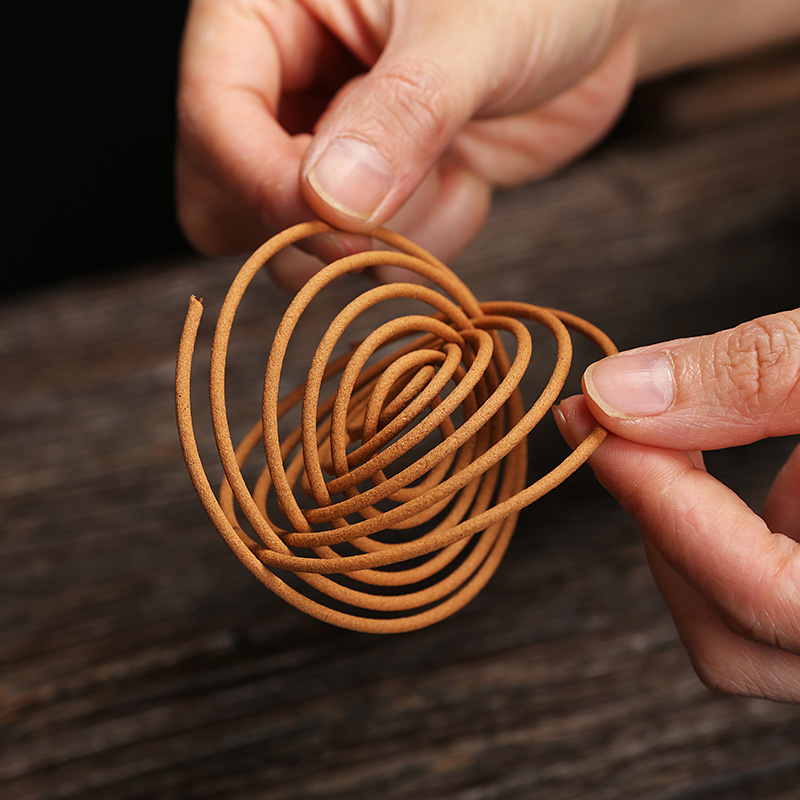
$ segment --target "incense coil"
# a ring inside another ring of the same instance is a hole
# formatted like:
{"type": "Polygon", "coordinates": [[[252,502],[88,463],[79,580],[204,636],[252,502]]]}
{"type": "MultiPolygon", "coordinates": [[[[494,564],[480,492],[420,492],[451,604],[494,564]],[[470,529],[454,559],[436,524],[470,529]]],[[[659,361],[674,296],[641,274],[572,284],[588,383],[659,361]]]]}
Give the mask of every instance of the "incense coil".
{"type": "Polygon", "coordinates": [[[363,252],[334,261],[309,280],[289,306],[275,334],[264,379],[262,418],[234,449],[225,406],[225,373],[228,343],[237,308],[252,278],[279,250],[309,236],[334,231],[328,224],[308,221],[272,237],[247,260],[232,283],[217,321],[210,363],[210,405],[217,449],[225,476],[217,497],[203,468],[193,429],[190,396],[191,367],[203,303],[192,296],[181,339],[176,372],[176,402],[179,433],[188,471],[206,511],[228,546],[258,580],[299,610],[335,625],[364,632],[388,633],[418,629],[449,616],[469,602],[493,575],[508,545],[520,511],[551,490],[582,465],[606,436],[599,425],[551,472],[526,487],[527,436],[557,400],[569,372],[573,353],[568,327],[591,339],[605,355],[617,351],[610,339],[596,327],[574,315],[521,302],[480,302],[451,270],[426,251],[399,235],[379,228],[370,235],[396,249],[363,252]],[[281,371],[291,336],[301,316],[316,295],[339,276],[381,264],[395,264],[417,273],[434,287],[402,282],[371,288],[346,306],[321,338],[305,383],[279,400],[281,371]],[[544,325],[556,339],[558,350],[551,377],[533,405],[525,411],[518,386],[531,358],[531,338],[522,318],[544,325]],[[335,347],[354,320],[367,309],[399,296],[429,304],[431,315],[409,314],[386,322],[343,355],[330,361],[335,347]],[[246,459],[262,441],[267,461],[251,492],[241,471],[246,459]],[[281,442],[278,420],[301,403],[301,422],[281,442]],[[517,351],[509,358],[498,331],[513,335],[517,351]],[[396,465],[414,449],[425,451],[417,461],[396,465]],[[256,535],[247,535],[237,517],[237,505],[256,535]],[[282,523],[269,516],[276,499],[282,523]],[[324,386],[335,387],[322,400],[324,386]]]}

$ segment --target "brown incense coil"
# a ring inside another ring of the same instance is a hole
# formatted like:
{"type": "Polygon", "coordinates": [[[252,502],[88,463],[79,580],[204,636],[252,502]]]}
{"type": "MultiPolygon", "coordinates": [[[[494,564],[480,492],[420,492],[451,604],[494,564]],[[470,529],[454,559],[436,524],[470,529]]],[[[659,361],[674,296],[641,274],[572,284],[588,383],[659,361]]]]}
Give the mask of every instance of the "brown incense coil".
{"type": "Polygon", "coordinates": [[[548,474],[526,487],[527,436],[557,400],[569,372],[572,355],[569,327],[594,341],[605,355],[617,351],[607,336],[586,321],[567,313],[520,302],[478,302],[463,282],[431,254],[395,233],[380,229],[370,234],[399,251],[368,251],[336,260],[311,278],[291,302],[275,334],[264,379],[262,417],[236,449],[232,443],[225,404],[225,374],[227,349],[236,310],[252,278],[277,251],[306,237],[334,230],[323,222],[307,222],[275,235],[249,258],[231,284],[217,322],[210,363],[210,403],[217,448],[226,477],[216,497],[204,472],[192,427],[189,374],[203,305],[192,296],[179,349],[176,377],[178,427],[187,467],[202,503],[223,538],[245,566],[272,591],[302,611],[333,624],[360,631],[382,633],[415,630],[447,617],[470,601],[494,573],[506,549],[520,511],[559,484],[589,457],[606,435],[599,426],[548,474]],[[303,385],[279,399],[281,369],[297,321],[316,295],[337,277],[387,263],[412,270],[434,287],[402,282],[370,288],[345,307],[322,337],[303,385]],[[554,335],[558,351],[550,379],[534,404],[526,411],[518,387],[531,358],[531,335],[520,319],[540,323],[554,335]],[[331,355],[351,324],[367,309],[395,298],[411,298],[431,306],[431,315],[409,314],[388,321],[336,359],[331,355]],[[259,443],[263,443],[267,462],[251,492],[241,468],[259,443]],[[300,424],[281,441],[279,420],[301,403],[300,424]],[[516,351],[510,359],[499,334],[502,330],[516,340],[516,351]],[[246,534],[237,516],[237,505],[257,538],[246,534]],[[423,454],[407,464],[412,450],[423,454]],[[275,498],[282,520],[275,520],[275,498]]]}

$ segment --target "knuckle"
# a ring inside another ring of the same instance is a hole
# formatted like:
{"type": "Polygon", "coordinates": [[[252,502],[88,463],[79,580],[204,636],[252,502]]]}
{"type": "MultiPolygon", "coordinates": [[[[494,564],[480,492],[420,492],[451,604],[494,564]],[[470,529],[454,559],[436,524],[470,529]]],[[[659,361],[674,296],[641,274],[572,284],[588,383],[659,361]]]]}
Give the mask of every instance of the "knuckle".
{"type": "Polygon", "coordinates": [[[791,653],[800,654],[800,590],[800,549],[795,541],[775,533],[768,541],[767,548],[752,558],[752,562],[743,564],[743,573],[750,574],[749,578],[742,580],[734,598],[720,612],[729,629],[741,638],[791,653]]]}
{"type": "Polygon", "coordinates": [[[178,163],[175,197],[175,206],[177,221],[185,237],[195,250],[209,256],[225,255],[235,251],[227,237],[234,235],[230,225],[220,224],[219,201],[214,198],[210,182],[179,158],[178,163]]]}
{"type": "Polygon", "coordinates": [[[386,72],[376,77],[377,84],[372,98],[380,98],[386,113],[386,122],[377,119],[378,125],[383,124],[387,127],[398,128],[415,141],[419,139],[441,141],[447,132],[452,101],[446,89],[443,78],[439,71],[432,66],[423,64],[413,70],[408,70],[401,74],[397,72],[386,72]]]}
{"type": "Polygon", "coordinates": [[[177,142],[190,158],[197,160],[204,157],[210,148],[213,141],[213,132],[220,129],[219,110],[219,103],[212,101],[200,92],[182,86],[177,93],[175,108],[175,129],[177,142]]]}
{"type": "Polygon", "coordinates": [[[214,233],[214,229],[208,214],[203,207],[184,198],[178,196],[176,206],[176,213],[179,226],[191,246],[200,253],[210,256],[220,255],[224,252],[214,233]]]}
{"type": "Polygon", "coordinates": [[[728,636],[721,638],[711,630],[707,630],[705,636],[694,636],[688,644],[688,653],[692,667],[702,684],[712,691],[723,694],[746,696],[764,696],[766,688],[764,684],[769,679],[757,665],[750,652],[750,646],[740,639],[732,639],[728,636]]]}
{"type": "Polygon", "coordinates": [[[763,575],[761,581],[763,596],[772,598],[768,607],[755,615],[759,623],[755,629],[756,638],[779,649],[796,654],[800,654],[800,590],[800,549],[794,541],[777,533],[772,540],[771,554],[768,560],[769,568],[763,575]]]}
{"type": "Polygon", "coordinates": [[[733,402],[734,408],[744,415],[762,417],[778,412],[795,399],[800,387],[800,320],[795,320],[792,315],[775,315],[750,322],[732,330],[727,337],[720,337],[715,343],[714,363],[716,380],[733,402]]]}
{"type": "Polygon", "coordinates": [[[176,100],[176,114],[175,118],[177,139],[183,143],[187,144],[196,138],[196,132],[198,127],[196,110],[196,106],[191,100],[187,98],[185,91],[179,91],[176,100]]]}
{"type": "Polygon", "coordinates": [[[721,694],[740,695],[749,695],[758,694],[753,685],[753,678],[747,671],[746,666],[742,665],[738,659],[734,658],[723,659],[706,649],[699,652],[690,653],[692,665],[700,681],[710,690],[721,694]]]}

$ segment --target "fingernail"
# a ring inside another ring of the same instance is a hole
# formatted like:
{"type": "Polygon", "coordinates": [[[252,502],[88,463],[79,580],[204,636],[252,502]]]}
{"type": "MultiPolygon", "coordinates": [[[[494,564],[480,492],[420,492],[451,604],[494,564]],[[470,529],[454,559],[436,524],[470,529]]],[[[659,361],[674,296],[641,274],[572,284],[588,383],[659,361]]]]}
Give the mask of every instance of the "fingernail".
{"type": "Polygon", "coordinates": [[[393,179],[392,171],[385,159],[371,146],[359,140],[341,136],[330,143],[310,169],[307,176],[310,185],[323,200],[341,212],[363,219],[368,219],[378,207],[391,187],[393,179]]]}
{"type": "Polygon", "coordinates": [[[611,356],[591,365],[584,374],[584,389],[593,401],[609,416],[620,418],[629,418],[653,416],[668,410],[674,401],[676,393],[673,363],[669,355],[657,353],[641,353],[611,356]]]}

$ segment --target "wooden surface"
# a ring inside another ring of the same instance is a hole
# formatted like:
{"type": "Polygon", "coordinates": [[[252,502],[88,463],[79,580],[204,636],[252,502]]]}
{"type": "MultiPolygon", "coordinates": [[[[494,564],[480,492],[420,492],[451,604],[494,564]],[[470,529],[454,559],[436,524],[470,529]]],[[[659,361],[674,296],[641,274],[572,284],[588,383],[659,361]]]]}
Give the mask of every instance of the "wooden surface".
{"type": "MultiPolygon", "coordinates": [[[[393,637],[370,637],[327,627],[282,604],[247,574],[225,547],[201,510],[185,473],[176,439],[172,395],[175,348],[190,292],[207,299],[200,352],[207,352],[212,319],[238,263],[195,259],[48,289],[8,301],[0,309],[0,790],[2,798],[385,798],[764,798],[795,799],[800,778],[800,708],[710,694],[693,673],[647,571],[635,527],[585,470],[524,514],[509,552],[489,587],[461,613],[431,629],[393,637]]],[[[797,57],[791,55],[754,65],[685,77],[644,89],[618,133],[595,153],[553,180],[500,195],[485,233],[456,266],[481,299],[518,298],[575,311],[602,326],[624,347],[720,329],[753,316],[796,306],[800,295],[800,83],[797,57]]],[[[289,297],[261,280],[241,313],[229,383],[231,418],[244,429],[258,412],[259,384],[270,336],[289,297]]],[[[756,506],[793,441],[779,440],[709,456],[709,467],[756,506]]],[[[564,452],[552,426],[531,441],[531,478],[564,452]]]]}

